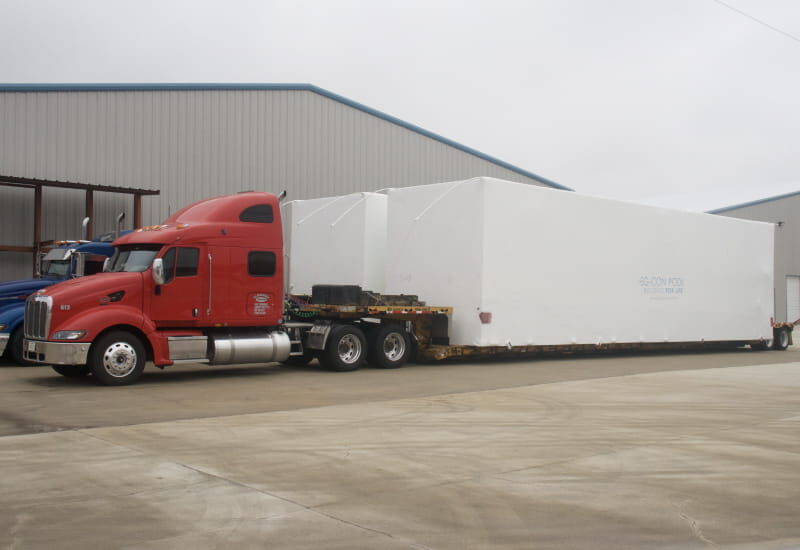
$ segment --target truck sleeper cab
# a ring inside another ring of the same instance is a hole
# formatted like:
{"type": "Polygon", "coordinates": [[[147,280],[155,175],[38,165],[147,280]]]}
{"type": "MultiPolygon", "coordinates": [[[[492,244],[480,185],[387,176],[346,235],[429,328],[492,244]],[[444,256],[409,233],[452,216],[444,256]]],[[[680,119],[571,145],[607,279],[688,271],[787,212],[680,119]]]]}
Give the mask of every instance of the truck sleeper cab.
{"type": "Polygon", "coordinates": [[[289,358],[290,338],[280,327],[283,321],[283,246],[277,197],[267,193],[244,193],[201,201],[176,212],[161,225],[142,228],[113,242],[117,251],[102,274],[81,280],[66,281],[30,296],[26,304],[24,357],[31,361],[53,365],[56,371],[67,376],[84,376],[91,373],[100,384],[115,385],[133,383],[139,376],[148,358],[161,368],[179,362],[235,363],[259,361],[281,361],[289,358]]]}

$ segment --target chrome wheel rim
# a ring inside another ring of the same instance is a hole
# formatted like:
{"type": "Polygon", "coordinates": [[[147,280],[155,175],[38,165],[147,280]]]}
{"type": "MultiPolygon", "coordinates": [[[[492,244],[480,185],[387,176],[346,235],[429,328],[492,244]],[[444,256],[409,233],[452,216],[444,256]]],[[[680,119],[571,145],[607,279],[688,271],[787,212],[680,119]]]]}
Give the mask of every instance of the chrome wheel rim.
{"type": "Polygon", "coordinates": [[[340,339],[337,347],[339,359],[346,364],[353,364],[357,362],[361,356],[362,350],[362,345],[360,339],[355,335],[351,334],[347,334],[340,339]]]}
{"type": "Polygon", "coordinates": [[[402,358],[406,350],[406,342],[404,336],[398,332],[390,332],[385,338],[383,342],[383,352],[386,358],[393,362],[402,358]]]}
{"type": "Polygon", "coordinates": [[[103,355],[103,368],[111,377],[120,378],[127,376],[135,369],[137,362],[137,355],[135,349],[129,344],[125,342],[117,342],[110,345],[105,351],[103,355]]]}

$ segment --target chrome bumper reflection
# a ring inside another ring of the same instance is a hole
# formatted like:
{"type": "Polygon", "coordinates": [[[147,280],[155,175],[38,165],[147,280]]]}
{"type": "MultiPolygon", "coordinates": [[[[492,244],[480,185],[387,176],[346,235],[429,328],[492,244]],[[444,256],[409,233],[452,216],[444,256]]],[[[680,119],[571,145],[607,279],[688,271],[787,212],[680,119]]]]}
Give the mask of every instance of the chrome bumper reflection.
{"type": "Polygon", "coordinates": [[[0,354],[1,356],[4,352],[7,346],[10,337],[9,333],[0,333],[0,354]]]}
{"type": "Polygon", "coordinates": [[[86,364],[91,343],[80,343],[54,342],[25,339],[23,343],[23,356],[27,360],[45,364],[68,365],[82,365],[86,364]]]}

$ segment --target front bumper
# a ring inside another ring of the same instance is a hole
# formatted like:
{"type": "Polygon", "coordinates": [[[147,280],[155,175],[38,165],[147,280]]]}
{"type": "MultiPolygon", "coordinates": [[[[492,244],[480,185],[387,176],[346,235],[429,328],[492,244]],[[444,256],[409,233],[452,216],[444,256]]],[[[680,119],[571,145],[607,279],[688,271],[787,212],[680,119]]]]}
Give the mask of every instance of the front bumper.
{"type": "Polygon", "coordinates": [[[55,342],[25,339],[23,343],[23,355],[25,359],[34,362],[53,365],[84,365],[86,364],[91,343],[55,342]]]}
{"type": "Polygon", "coordinates": [[[0,333],[0,356],[2,356],[7,346],[10,337],[10,333],[0,333]]]}

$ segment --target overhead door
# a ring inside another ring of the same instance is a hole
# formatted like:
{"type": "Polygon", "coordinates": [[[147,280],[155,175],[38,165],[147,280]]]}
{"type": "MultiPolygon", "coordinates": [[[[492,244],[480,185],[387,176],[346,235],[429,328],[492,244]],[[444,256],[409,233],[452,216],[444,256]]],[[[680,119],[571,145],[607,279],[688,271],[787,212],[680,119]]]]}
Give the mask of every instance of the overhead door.
{"type": "Polygon", "coordinates": [[[800,276],[787,276],[787,321],[792,322],[800,319],[800,276]]]}

